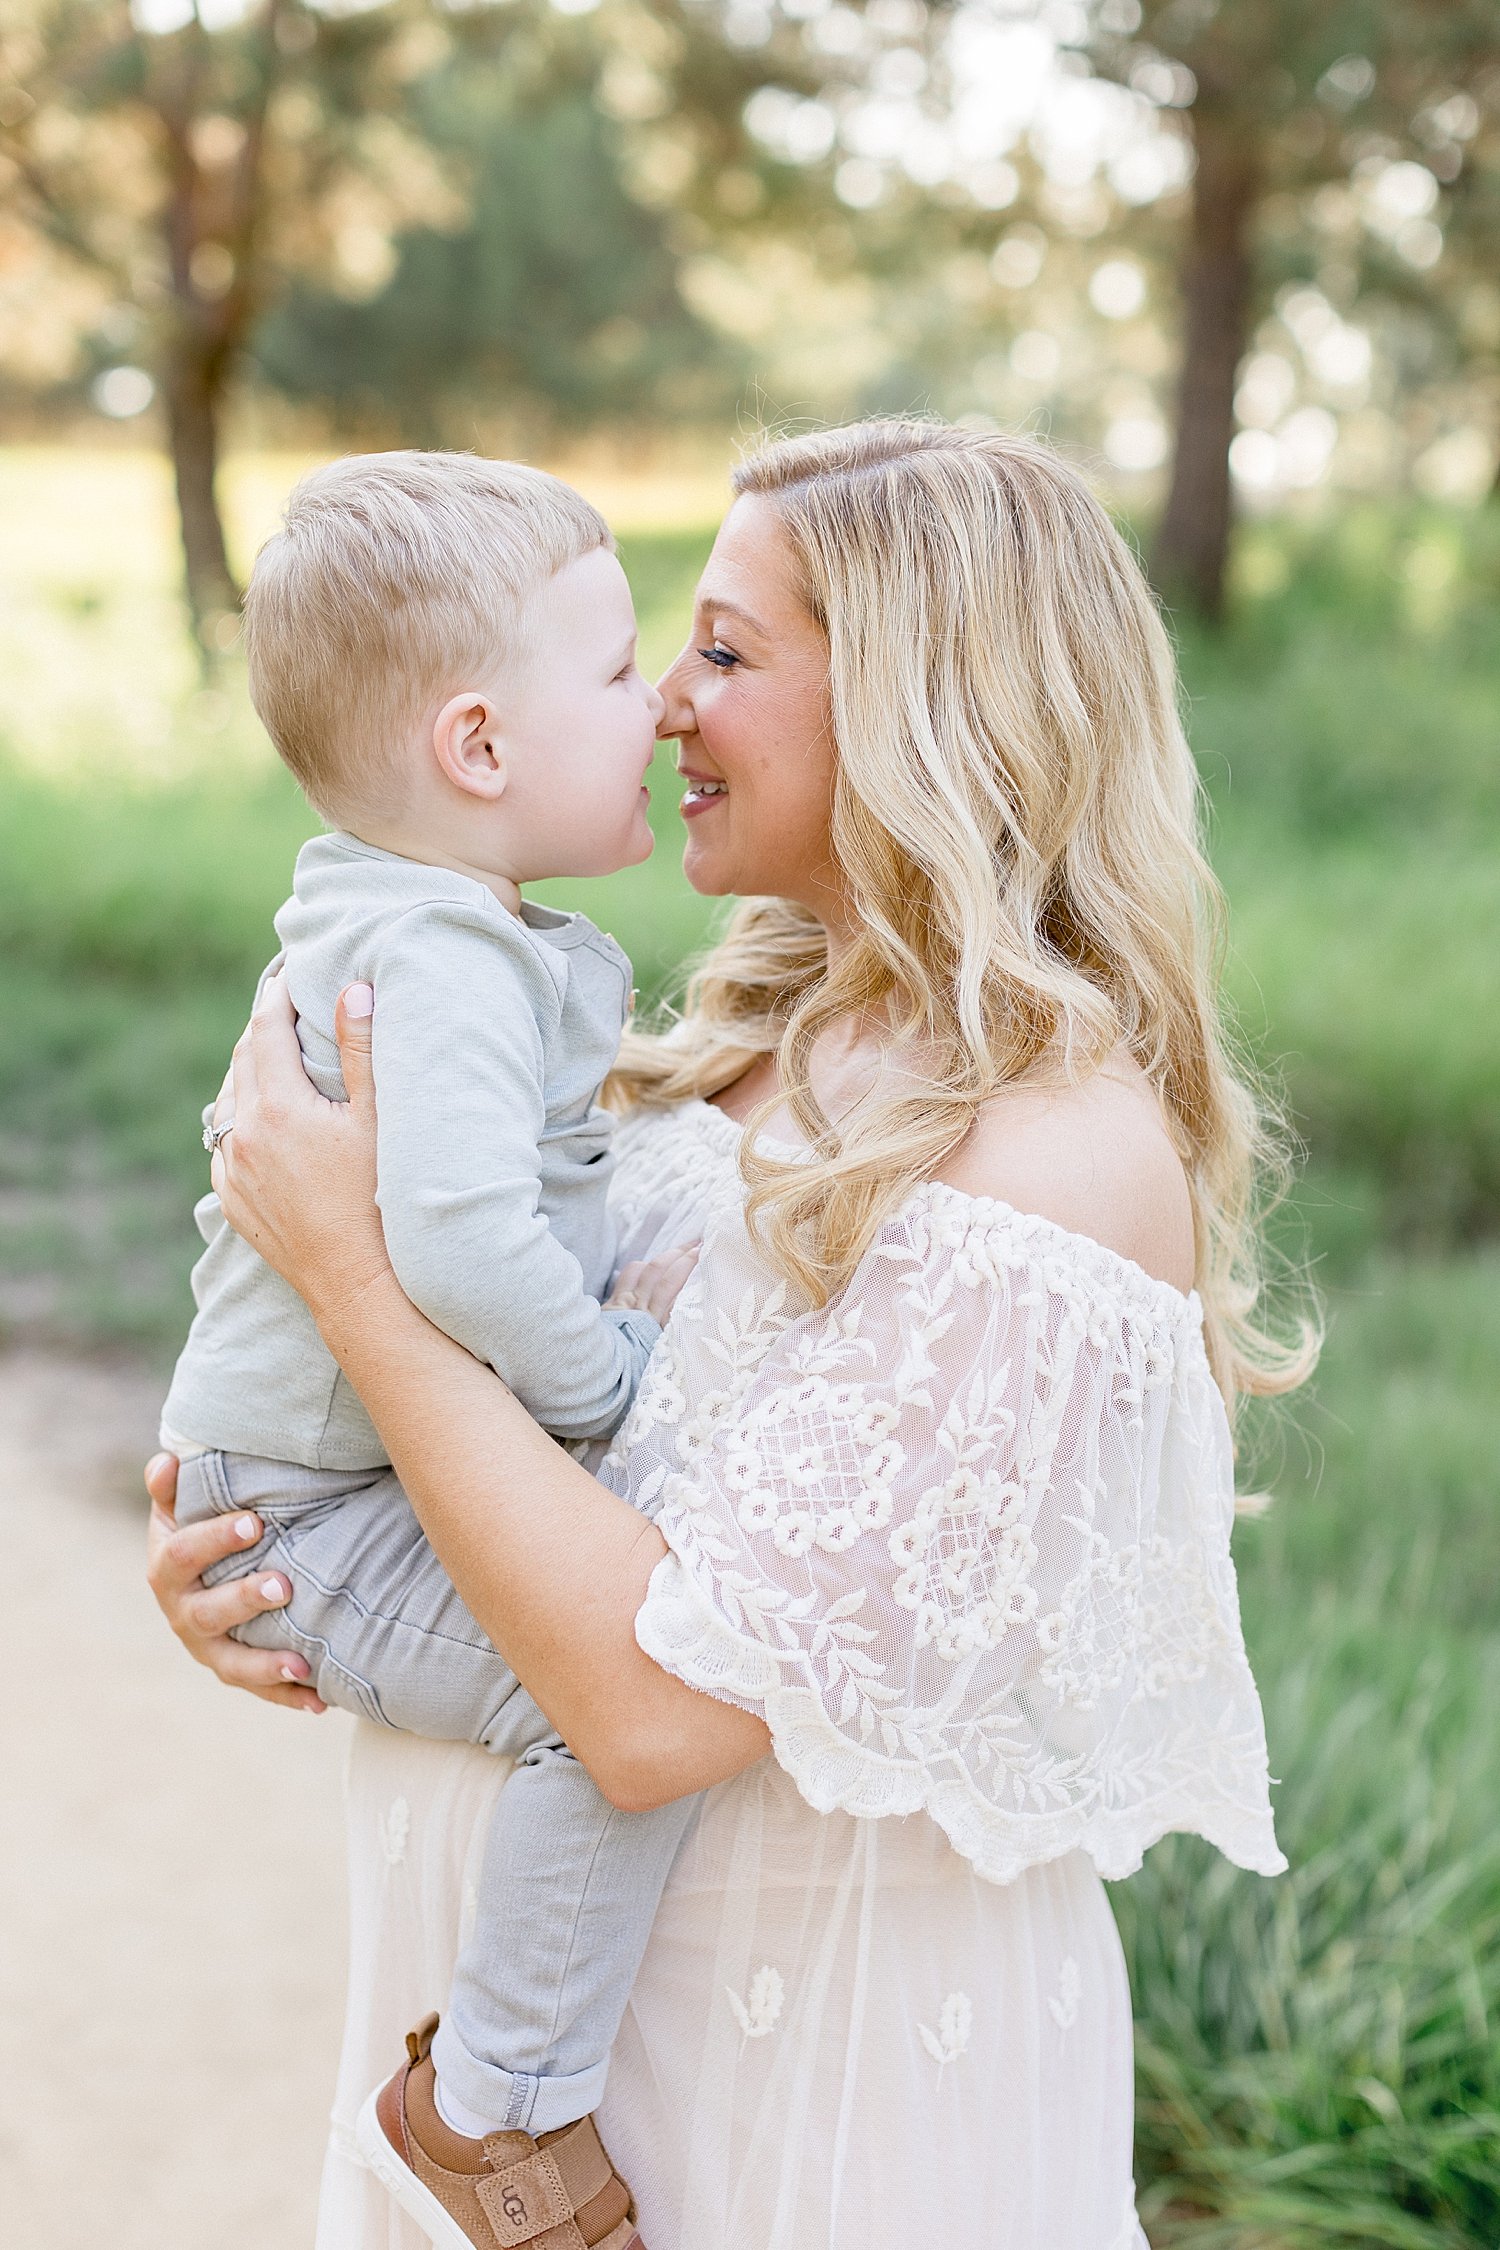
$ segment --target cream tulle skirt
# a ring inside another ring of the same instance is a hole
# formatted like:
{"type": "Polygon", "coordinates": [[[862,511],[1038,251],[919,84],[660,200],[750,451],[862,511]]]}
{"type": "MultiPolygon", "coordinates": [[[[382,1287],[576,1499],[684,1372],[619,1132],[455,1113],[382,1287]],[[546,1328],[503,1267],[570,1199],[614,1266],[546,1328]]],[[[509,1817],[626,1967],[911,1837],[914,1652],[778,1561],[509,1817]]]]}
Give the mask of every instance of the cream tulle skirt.
{"type": "MultiPolygon", "coordinates": [[[[675,1870],[615,2053],[601,2123],[612,2155],[635,2188],[646,2250],[1149,2250],[1132,2203],[1132,2016],[1124,1962],[1103,1884],[1079,1852],[999,1887],[980,1880],[925,1817],[875,1822],[815,1814],[770,1761],[712,1792],[675,1870]]],[[[404,2031],[443,1999],[473,1892],[489,1812],[507,1769],[481,1751],[358,1727],[350,1760],[351,1971],[348,2016],[320,2214],[317,2250],[426,2250],[423,2241],[355,2161],[350,2128],[361,2099],[400,2060],[404,2031]]]]}

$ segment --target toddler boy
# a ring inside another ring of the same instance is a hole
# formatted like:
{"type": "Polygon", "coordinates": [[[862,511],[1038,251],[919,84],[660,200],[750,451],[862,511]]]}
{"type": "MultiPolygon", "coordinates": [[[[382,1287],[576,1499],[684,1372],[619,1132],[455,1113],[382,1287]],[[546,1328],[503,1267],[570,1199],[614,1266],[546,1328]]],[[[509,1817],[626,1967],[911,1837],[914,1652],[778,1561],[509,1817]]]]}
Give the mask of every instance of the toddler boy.
{"type": "MultiPolygon", "coordinates": [[[[392,1267],[421,1311],[500,1374],[542,1426],[566,1442],[609,1436],[627,1412],[660,1327],[648,1311],[599,1302],[611,1270],[609,1118],[597,1102],[630,1006],[630,966],[619,948],[584,918],[523,902],[519,886],[546,876],[603,874],[650,853],[644,783],[662,702],[636,669],[634,610],[606,523],[580,495],[540,471],[463,456],[405,452],[344,459],[305,478],[256,564],[245,603],[251,695],[281,755],[333,830],[304,846],[276,928],[308,1073],[325,1097],[344,1098],[333,1028],[337,994],[356,980],[374,984],[379,1200],[392,1267]]],[[[239,1628],[239,1638],[303,1654],[320,1696],[377,1722],[432,1737],[471,1740],[516,1760],[488,1839],[475,1923],[427,2063],[430,2025],[412,2043],[427,2101],[426,2147],[391,2167],[388,2135],[368,2153],[433,2241],[522,2243],[571,2218],[570,2240],[628,2250],[634,2212],[591,2127],[613,2039],[691,1803],[630,1816],[610,1808],[470,1617],[423,1536],[371,1422],[295,1293],[228,1227],[212,1195],[195,1212],[208,1246],[193,1275],[198,1311],[163,1410],[163,1442],[179,1455],[178,1519],[253,1508],[265,1536],[211,1577],[277,1569],[292,1586],[290,1603],[239,1628]],[[536,2179],[551,2183],[551,2217],[526,2231],[536,2179]]]]}

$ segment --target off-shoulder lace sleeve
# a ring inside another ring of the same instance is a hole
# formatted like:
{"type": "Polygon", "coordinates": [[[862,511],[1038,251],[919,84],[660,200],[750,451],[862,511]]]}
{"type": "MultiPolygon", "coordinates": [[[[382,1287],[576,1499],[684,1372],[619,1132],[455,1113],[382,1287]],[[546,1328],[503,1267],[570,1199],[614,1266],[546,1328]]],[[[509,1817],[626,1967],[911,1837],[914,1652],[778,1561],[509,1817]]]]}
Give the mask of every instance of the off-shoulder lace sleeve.
{"type": "Polygon", "coordinates": [[[1238,1864],[1270,1875],[1287,1865],[1273,1838],[1263,1721],[1241,1634],[1229,1541],[1234,1502],[1229,1431],[1203,1348],[1199,1306],[1096,1244],[1003,1206],[928,1185],[882,1230],[847,1288],[823,1309],[798,1312],[734,1219],[712,1226],[702,1259],[601,1474],[657,1519],[671,1550],[655,1572],[636,1627],[642,1649],[684,1682],[764,1715],[779,1759],[814,1808],[877,1815],[926,1810],[981,1873],[999,1882],[1081,1846],[1109,1878],[1133,1872],[1149,1844],[1171,1829],[1199,1832],[1238,1864]]]}

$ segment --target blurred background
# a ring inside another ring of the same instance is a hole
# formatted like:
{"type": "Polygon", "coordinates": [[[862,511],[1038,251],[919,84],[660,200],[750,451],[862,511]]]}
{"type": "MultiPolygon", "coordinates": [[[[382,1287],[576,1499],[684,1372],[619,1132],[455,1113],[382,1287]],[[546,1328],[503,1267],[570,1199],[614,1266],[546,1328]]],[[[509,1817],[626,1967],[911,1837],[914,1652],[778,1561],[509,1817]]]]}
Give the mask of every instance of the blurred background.
{"type": "MultiPolygon", "coordinates": [[[[675,652],[736,451],[759,431],[911,408],[1049,433],[1090,471],[1143,551],[1171,615],[1235,924],[1229,983],[1246,1042],[1283,1085],[1308,1161],[1282,1233],[1327,1295],[1330,1345],[1314,1391],[1259,1437],[1275,1506],[1236,1535],[1249,1638],[1263,1686],[1288,1876],[1266,1885],[1179,1839],[1112,1894],[1132,1962],[1138,2021],[1141,2205],[1157,2250],[1500,2246],[1500,1550],[1495,1403],[1500,1360],[1500,20],[1487,0],[593,0],[6,0],[0,67],[0,1497],[22,1597],[8,1982],[24,2025],[44,2027],[67,1985],[72,2029],[47,2082],[133,2119],[122,2244],[272,2243],[305,2233],[338,1998],[335,1750],[187,1675],[140,1604],[133,1463],[187,1316],[199,1116],[242,1019],[309,816],[252,718],[237,649],[237,590],[295,475],[329,451],[432,443],[527,456],[572,477],[618,526],[651,667],[675,652]],[[154,2053],[177,2102],[270,2102],[247,2149],[230,2108],[189,2161],[144,2085],[121,2107],[139,2001],[169,1991],[154,2053]],[[261,1971],[203,1980],[206,1902],[236,1901],[261,1971]]],[[[651,865],[571,895],[617,933],[656,994],[713,924],[680,878],[670,758],[661,757],[651,865]]],[[[72,2148],[40,2131],[1,2148],[45,2250],[98,2239],[56,2187],[72,2148]]]]}

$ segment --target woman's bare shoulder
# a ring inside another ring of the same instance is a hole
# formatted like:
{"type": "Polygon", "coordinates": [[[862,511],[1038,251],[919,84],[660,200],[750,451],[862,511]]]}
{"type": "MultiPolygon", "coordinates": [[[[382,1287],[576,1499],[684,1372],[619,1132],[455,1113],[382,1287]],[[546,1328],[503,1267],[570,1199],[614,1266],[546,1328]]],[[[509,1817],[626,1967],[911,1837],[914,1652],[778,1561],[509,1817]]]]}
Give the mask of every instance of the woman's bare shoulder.
{"type": "Polygon", "coordinates": [[[1081,1081],[1010,1087],[986,1103],[967,1138],[942,1165],[937,1177],[971,1195],[989,1196],[1091,1238],[1184,1292],[1193,1286],[1195,1264],[1194,1230],[1188,1182],[1152,1085],[1130,1057],[1119,1055],[1081,1081]]]}

